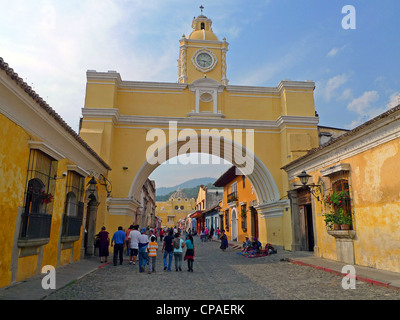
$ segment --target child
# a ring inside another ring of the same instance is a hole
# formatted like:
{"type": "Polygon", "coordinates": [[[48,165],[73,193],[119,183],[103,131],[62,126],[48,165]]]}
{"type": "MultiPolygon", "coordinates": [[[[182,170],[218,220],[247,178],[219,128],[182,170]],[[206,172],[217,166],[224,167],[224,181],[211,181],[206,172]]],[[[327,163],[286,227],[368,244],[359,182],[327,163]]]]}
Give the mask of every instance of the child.
{"type": "Polygon", "coordinates": [[[148,245],[149,266],[149,272],[147,273],[155,272],[155,268],[156,262],[157,253],[158,245],[156,241],[155,243],[155,236],[151,236],[151,241],[148,245]]]}

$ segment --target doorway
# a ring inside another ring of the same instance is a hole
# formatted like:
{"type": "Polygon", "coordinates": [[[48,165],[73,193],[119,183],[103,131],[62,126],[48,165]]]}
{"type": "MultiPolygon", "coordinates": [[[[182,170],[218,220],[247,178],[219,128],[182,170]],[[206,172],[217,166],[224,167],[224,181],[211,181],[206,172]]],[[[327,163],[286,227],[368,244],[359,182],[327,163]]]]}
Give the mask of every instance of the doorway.
{"type": "Polygon", "coordinates": [[[95,241],[97,213],[98,203],[94,195],[89,196],[90,201],[88,203],[85,223],[84,236],[85,236],[84,241],[84,250],[85,256],[93,256],[95,253],[95,249],[94,247],[95,241]]]}
{"type": "Polygon", "coordinates": [[[301,250],[308,251],[314,251],[314,246],[315,244],[313,222],[313,216],[311,200],[311,193],[309,189],[303,189],[298,191],[299,218],[300,238],[301,250]]]}
{"type": "Polygon", "coordinates": [[[255,208],[254,207],[250,207],[251,219],[251,238],[252,238],[256,237],[257,239],[259,238],[258,223],[258,214],[255,208]]]}

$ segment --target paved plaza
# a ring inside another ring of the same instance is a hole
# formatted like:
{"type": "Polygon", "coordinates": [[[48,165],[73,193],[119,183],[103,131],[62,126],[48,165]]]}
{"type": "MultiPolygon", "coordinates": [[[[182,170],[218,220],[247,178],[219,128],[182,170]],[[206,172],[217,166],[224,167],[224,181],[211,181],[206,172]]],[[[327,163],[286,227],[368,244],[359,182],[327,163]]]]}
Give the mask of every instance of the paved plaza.
{"type": "Polygon", "coordinates": [[[51,293],[44,299],[53,300],[168,300],[174,301],[181,300],[334,300],[400,300],[400,292],[391,288],[373,285],[362,281],[356,281],[356,288],[346,290],[342,288],[342,276],[290,262],[289,259],[313,256],[311,252],[301,252],[295,253],[279,250],[277,254],[256,258],[246,258],[239,254],[240,250],[231,246],[223,253],[219,248],[219,241],[202,243],[195,236],[195,244],[196,254],[193,273],[187,272],[187,265],[184,260],[182,271],[176,272],[172,262],[172,272],[164,271],[161,250],[158,251],[156,272],[151,274],[145,273],[139,273],[138,266],[129,265],[127,260],[121,265],[115,266],[109,263],[77,280],[70,283],[62,288],[51,293]]]}

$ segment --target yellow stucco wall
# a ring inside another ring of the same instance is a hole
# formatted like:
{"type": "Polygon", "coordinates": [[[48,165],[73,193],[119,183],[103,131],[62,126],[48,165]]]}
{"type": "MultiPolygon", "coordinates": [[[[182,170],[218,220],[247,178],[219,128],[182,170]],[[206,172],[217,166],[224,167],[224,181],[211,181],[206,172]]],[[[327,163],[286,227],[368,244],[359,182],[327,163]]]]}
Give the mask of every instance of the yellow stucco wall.
{"type": "Polygon", "coordinates": [[[0,179],[0,209],[2,222],[0,224],[0,240],[2,244],[2,249],[0,263],[0,287],[8,285],[11,280],[11,259],[15,233],[20,231],[15,229],[16,219],[17,219],[18,207],[23,206],[24,192],[29,155],[29,149],[27,143],[30,138],[29,134],[20,127],[0,113],[0,136],[7,137],[0,145],[0,179]],[[25,149],[20,147],[25,145],[25,149]]]}
{"type": "MultiPolygon", "coordinates": [[[[400,139],[390,141],[348,158],[342,160],[341,163],[350,164],[349,183],[353,217],[353,228],[357,234],[354,240],[354,256],[356,264],[389,271],[400,272],[400,192],[400,181],[395,178],[398,174],[398,165],[400,161],[400,139]]],[[[319,202],[315,201],[315,210],[314,214],[317,232],[316,237],[316,254],[320,257],[337,260],[336,239],[327,233],[322,213],[330,210],[319,202]]],[[[322,180],[326,183],[327,189],[325,193],[329,191],[331,184],[329,177],[322,178],[320,171],[328,167],[313,171],[307,171],[312,177],[312,181],[317,184],[322,180]]],[[[327,167],[335,165],[331,164],[327,167]]]]}

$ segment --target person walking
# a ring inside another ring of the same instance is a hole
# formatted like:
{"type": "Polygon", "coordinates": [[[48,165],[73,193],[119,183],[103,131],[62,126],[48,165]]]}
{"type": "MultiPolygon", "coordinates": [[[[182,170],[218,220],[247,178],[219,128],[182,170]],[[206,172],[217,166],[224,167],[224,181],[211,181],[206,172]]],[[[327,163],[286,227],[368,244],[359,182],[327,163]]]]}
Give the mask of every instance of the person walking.
{"type": "Polygon", "coordinates": [[[123,259],[123,255],[124,247],[126,239],[126,235],[124,231],[123,230],[122,226],[118,226],[118,231],[116,231],[112,237],[111,246],[114,246],[113,262],[115,267],[117,265],[118,255],[119,257],[120,265],[122,265],[123,259]]]}
{"type": "Polygon", "coordinates": [[[160,240],[162,243],[164,235],[164,231],[161,227],[159,232],[160,240]]]}
{"type": "MultiPolygon", "coordinates": [[[[126,241],[126,255],[129,256],[130,256],[130,245],[129,241],[126,241]]],[[[131,226],[126,230],[125,235],[126,233],[126,239],[128,239],[130,233],[133,229],[133,225],[129,225],[131,226]]]]}
{"type": "Polygon", "coordinates": [[[222,230],[221,237],[220,236],[221,242],[220,248],[223,250],[221,251],[225,251],[228,246],[228,242],[227,237],[225,233],[225,230],[222,230]]]}
{"type": "Polygon", "coordinates": [[[149,267],[149,269],[148,273],[150,273],[155,272],[156,258],[157,256],[158,244],[157,244],[155,236],[151,236],[151,241],[148,246],[149,267]]]}
{"type": "Polygon", "coordinates": [[[176,271],[182,271],[181,267],[182,265],[183,248],[185,245],[184,241],[180,238],[180,234],[181,233],[177,232],[173,241],[174,245],[174,251],[175,265],[176,271]]]}
{"type": "Polygon", "coordinates": [[[173,240],[173,230],[170,230],[168,234],[164,239],[162,251],[163,252],[164,270],[171,271],[171,267],[173,255],[173,251],[174,251],[172,244],[173,240]],[[167,265],[167,255],[168,257],[168,268],[167,265]]]}
{"type": "Polygon", "coordinates": [[[137,258],[138,254],[138,249],[139,237],[141,234],[138,230],[139,226],[137,225],[135,225],[130,233],[128,237],[129,247],[130,245],[130,251],[129,264],[131,264],[135,265],[136,263],[137,258]]]}
{"type": "Polygon", "coordinates": [[[194,251],[194,243],[193,238],[191,234],[190,233],[187,237],[187,238],[185,241],[186,251],[185,255],[184,260],[187,260],[188,266],[188,272],[193,272],[194,251]]]}
{"type": "Polygon", "coordinates": [[[103,226],[101,230],[98,234],[97,236],[99,240],[99,251],[100,263],[107,262],[107,261],[109,254],[109,248],[110,242],[109,233],[107,232],[105,227],[103,226]],[[104,257],[104,261],[103,259],[104,257]]]}
{"type": "Polygon", "coordinates": [[[142,228],[141,230],[141,234],[138,238],[138,243],[139,263],[139,272],[143,272],[145,271],[145,267],[147,264],[148,255],[147,254],[147,248],[149,241],[148,242],[148,237],[146,234],[146,228],[142,228]]]}

